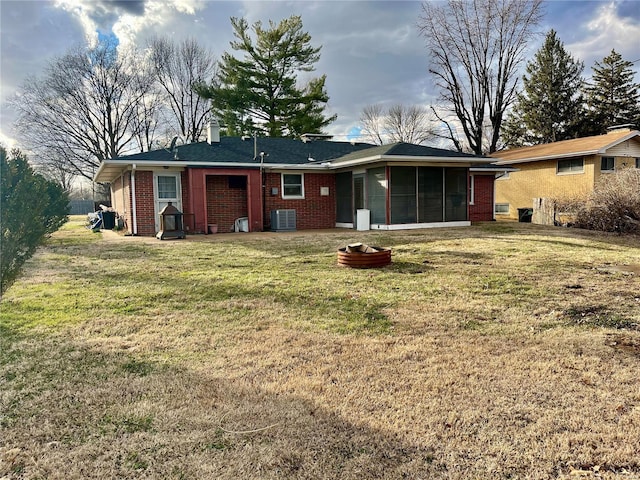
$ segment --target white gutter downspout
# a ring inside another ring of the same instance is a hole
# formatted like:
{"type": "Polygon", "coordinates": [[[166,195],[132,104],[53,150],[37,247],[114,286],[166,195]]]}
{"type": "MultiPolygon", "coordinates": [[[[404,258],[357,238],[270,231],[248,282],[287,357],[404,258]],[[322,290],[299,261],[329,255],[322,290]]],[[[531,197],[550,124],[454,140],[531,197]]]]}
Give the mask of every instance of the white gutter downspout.
{"type": "Polygon", "coordinates": [[[137,235],[137,219],[136,196],[136,185],[135,180],[136,164],[132,164],[131,179],[132,201],[132,215],[133,229],[132,233],[134,236],[137,235]]]}

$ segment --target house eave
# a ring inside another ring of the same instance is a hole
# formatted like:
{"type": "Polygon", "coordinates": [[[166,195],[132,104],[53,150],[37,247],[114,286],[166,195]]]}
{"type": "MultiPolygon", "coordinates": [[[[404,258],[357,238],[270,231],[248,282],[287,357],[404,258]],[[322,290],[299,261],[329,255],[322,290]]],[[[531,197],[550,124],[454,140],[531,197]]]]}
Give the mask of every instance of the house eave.
{"type": "Polygon", "coordinates": [[[391,163],[449,163],[469,165],[474,163],[479,164],[493,163],[492,159],[468,157],[449,157],[427,156],[412,156],[390,155],[375,155],[351,160],[341,161],[340,160],[329,162],[329,168],[334,169],[339,169],[347,167],[360,166],[364,165],[384,162],[391,163]]]}
{"type": "MultiPolygon", "coordinates": [[[[182,169],[187,168],[223,168],[246,169],[258,169],[262,166],[259,162],[249,162],[245,163],[231,162],[208,162],[176,161],[165,162],[138,160],[130,163],[126,163],[120,160],[104,160],[93,178],[94,182],[111,182],[125,171],[130,170],[134,162],[137,170],[154,169],[178,168],[182,169]]],[[[313,164],[289,164],[263,163],[262,167],[266,170],[329,170],[329,163],[313,164]]]]}
{"type": "MultiPolygon", "coordinates": [[[[534,157],[529,157],[521,159],[509,160],[497,160],[494,165],[505,165],[525,163],[538,161],[553,160],[565,158],[585,156],[592,155],[600,153],[600,150],[587,150],[589,151],[574,152],[570,152],[566,153],[556,154],[534,157]]],[[[497,159],[499,157],[493,157],[497,159]]]]}

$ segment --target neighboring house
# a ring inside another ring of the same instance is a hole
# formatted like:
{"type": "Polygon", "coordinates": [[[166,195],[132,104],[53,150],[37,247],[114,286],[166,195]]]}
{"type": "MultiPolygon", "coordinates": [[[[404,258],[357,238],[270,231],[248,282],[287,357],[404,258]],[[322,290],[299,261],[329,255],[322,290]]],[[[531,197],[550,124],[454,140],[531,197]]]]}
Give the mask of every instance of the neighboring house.
{"type": "Polygon", "coordinates": [[[292,229],[356,228],[357,210],[369,210],[370,219],[366,227],[383,230],[443,226],[467,226],[472,221],[492,220],[495,169],[489,165],[494,159],[423,146],[400,143],[376,147],[369,144],[327,141],[324,135],[305,135],[303,139],[234,137],[220,137],[217,123],[208,127],[208,141],[189,144],[105,160],[95,176],[95,181],[110,183],[113,206],[132,235],[154,235],[159,229],[159,211],[170,202],[183,212],[187,233],[207,233],[214,224],[219,232],[231,232],[242,217],[249,231],[277,229],[282,225],[271,225],[271,219],[282,214],[287,220],[283,228],[292,229]]]}
{"type": "Polygon", "coordinates": [[[491,155],[497,159],[495,166],[511,167],[516,170],[498,176],[495,185],[495,208],[496,218],[518,218],[518,209],[532,209],[534,198],[550,198],[567,200],[583,198],[592,191],[601,177],[616,170],[627,167],[640,168],[640,132],[626,128],[617,128],[611,130],[606,134],[496,152],[491,155]]]}

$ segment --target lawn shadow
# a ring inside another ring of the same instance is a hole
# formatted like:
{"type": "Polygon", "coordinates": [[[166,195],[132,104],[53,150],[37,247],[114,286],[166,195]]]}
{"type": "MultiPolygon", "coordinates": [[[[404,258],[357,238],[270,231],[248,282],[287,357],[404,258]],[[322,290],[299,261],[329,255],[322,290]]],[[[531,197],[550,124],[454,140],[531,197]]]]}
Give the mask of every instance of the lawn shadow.
{"type": "Polygon", "coordinates": [[[317,479],[396,478],[437,478],[443,475],[445,458],[438,458],[436,448],[411,446],[404,438],[365,425],[353,423],[336,412],[320,407],[317,402],[290,394],[275,393],[256,385],[250,376],[231,378],[223,371],[201,368],[196,371],[174,364],[161,363],[123,352],[112,352],[72,342],[60,337],[16,344],[24,353],[22,359],[4,366],[14,374],[3,377],[5,392],[1,427],[4,449],[0,447],[0,474],[25,478],[73,479],[78,478],[221,478],[226,479],[313,478],[317,479]]]}

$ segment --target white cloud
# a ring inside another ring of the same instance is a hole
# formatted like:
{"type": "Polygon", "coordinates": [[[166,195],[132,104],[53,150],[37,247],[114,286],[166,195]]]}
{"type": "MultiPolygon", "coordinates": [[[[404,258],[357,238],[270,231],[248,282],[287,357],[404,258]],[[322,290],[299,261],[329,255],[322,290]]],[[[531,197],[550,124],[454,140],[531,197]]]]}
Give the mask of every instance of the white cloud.
{"type": "Polygon", "coordinates": [[[84,0],[56,0],[55,6],[68,12],[80,22],[90,45],[95,45],[98,39],[98,31],[107,34],[111,32],[118,38],[121,47],[126,48],[136,45],[141,31],[165,27],[175,20],[176,14],[195,15],[198,10],[204,9],[207,3],[203,0],[130,0],[113,1],[99,0],[91,2],[84,0]]]}
{"type": "Polygon", "coordinates": [[[590,74],[590,67],[594,65],[595,61],[600,61],[614,49],[626,60],[633,61],[640,59],[638,48],[640,44],[640,21],[636,18],[621,16],[619,12],[619,1],[610,1],[595,10],[592,17],[583,27],[585,34],[582,39],[571,44],[567,45],[567,49],[575,56],[585,62],[585,74],[590,74]]]}

